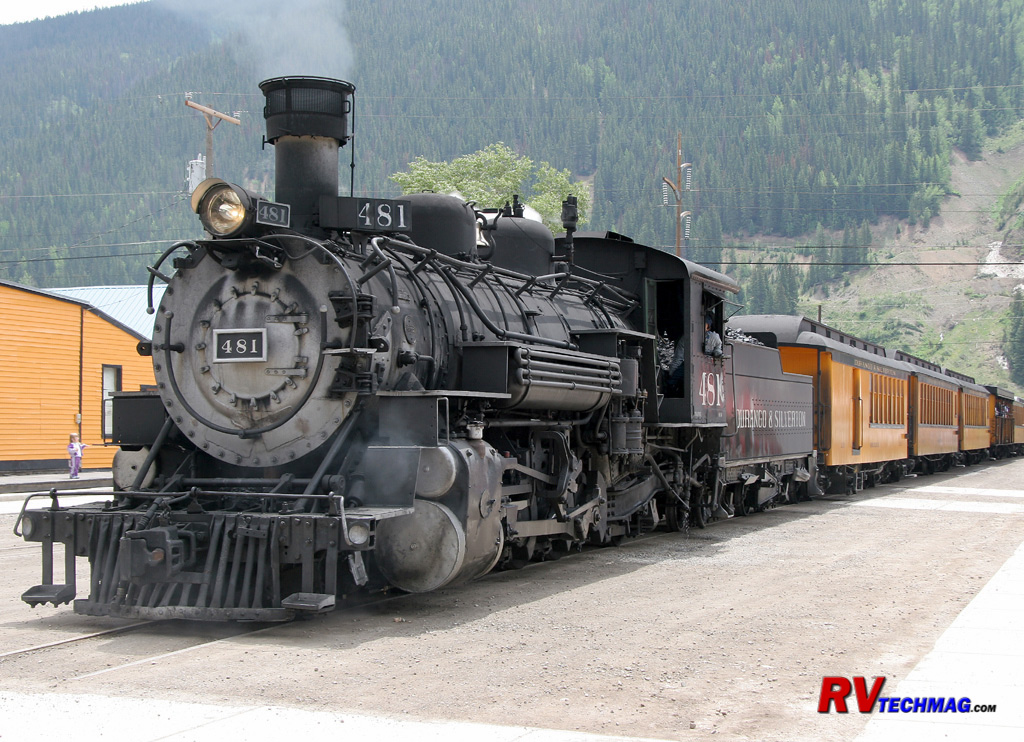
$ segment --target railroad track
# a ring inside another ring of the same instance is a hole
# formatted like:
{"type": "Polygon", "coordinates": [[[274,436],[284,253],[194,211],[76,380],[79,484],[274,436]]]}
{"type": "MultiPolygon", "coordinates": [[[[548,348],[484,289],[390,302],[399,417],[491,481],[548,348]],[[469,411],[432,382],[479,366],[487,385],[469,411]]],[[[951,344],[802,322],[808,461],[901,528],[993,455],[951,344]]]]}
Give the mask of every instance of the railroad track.
{"type": "Polygon", "coordinates": [[[25,544],[27,545],[12,546],[0,547],[0,554],[4,554],[32,550],[38,552],[40,547],[36,544],[25,544]]]}
{"type": "MultiPolygon", "coordinates": [[[[132,633],[140,630],[165,624],[169,626],[174,624],[208,628],[214,632],[228,630],[228,634],[200,640],[186,646],[159,653],[139,659],[106,667],[68,678],[74,680],[87,678],[143,664],[152,663],[175,656],[198,650],[238,638],[283,629],[303,620],[300,616],[294,621],[267,624],[209,623],[177,619],[142,621],[123,626],[70,637],[32,646],[0,652],[0,665],[11,659],[20,658],[49,650],[69,647],[102,638],[132,633]]],[[[409,595],[391,593],[361,598],[340,608],[336,612],[342,612],[403,599],[409,595]]],[[[194,635],[182,635],[169,631],[165,636],[179,636],[183,639],[194,640],[198,638],[194,635]]]]}
{"type": "MultiPolygon", "coordinates": [[[[0,652],[0,666],[8,661],[55,649],[73,647],[98,639],[113,637],[163,625],[170,627],[175,625],[192,627],[187,633],[170,629],[163,632],[156,631],[162,638],[175,638],[192,643],[138,659],[101,668],[67,678],[71,680],[83,679],[169,658],[209,647],[244,636],[285,629],[297,623],[301,623],[306,616],[299,615],[294,621],[266,624],[211,623],[181,619],[148,620],[26,647],[0,652]],[[213,634],[221,633],[212,637],[199,637],[194,630],[198,627],[208,628],[213,634]]],[[[408,599],[410,594],[395,592],[369,594],[358,594],[351,596],[336,609],[335,613],[343,613],[408,599]]],[[[38,546],[33,544],[0,547],[0,556],[26,550],[37,550],[38,546]]],[[[643,542],[655,537],[667,535],[662,532],[651,532],[630,540],[634,543],[643,542]]],[[[689,538],[704,540],[711,538],[708,534],[688,529],[689,538]]],[[[583,552],[602,550],[606,547],[584,547],[583,552]]],[[[486,580],[498,573],[493,573],[481,579],[486,580]]]]}
{"type": "MultiPolygon", "coordinates": [[[[128,659],[139,655],[128,647],[122,656],[123,661],[98,667],[95,660],[86,659],[73,665],[80,674],[68,675],[64,680],[71,681],[81,680],[146,664],[151,665],[164,660],[194,651],[202,650],[239,637],[256,634],[279,628],[289,624],[274,624],[257,628],[249,626],[231,626],[226,634],[210,637],[198,637],[193,634],[180,636],[169,632],[160,638],[164,640],[171,639],[176,643],[181,642],[185,645],[146,655],[140,659],[128,659]],[[87,669],[91,663],[94,669],[87,669]]],[[[92,633],[79,635],[41,644],[0,653],[0,667],[9,662],[19,662],[38,654],[56,650],[67,650],[71,647],[82,646],[99,639],[132,633],[161,624],[173,624],[174,620],[162,621],[145,621],[92,633]]],[[[209,628],[224,629],[224,625],[216,625],[209,628]]],[[[111,656],[108,650],[104,656],[108,661],[111,656]]],[[[7,674],[14,675],[12,668],[7,674]]]]}
{"type": "Polygon", "coordinates": [[[0,653],[0,660],[11,657],[28,654],[101,637],[131,632],[159,622],[145,621],[129,625],[63,639],[47,643],[0,653]]]}

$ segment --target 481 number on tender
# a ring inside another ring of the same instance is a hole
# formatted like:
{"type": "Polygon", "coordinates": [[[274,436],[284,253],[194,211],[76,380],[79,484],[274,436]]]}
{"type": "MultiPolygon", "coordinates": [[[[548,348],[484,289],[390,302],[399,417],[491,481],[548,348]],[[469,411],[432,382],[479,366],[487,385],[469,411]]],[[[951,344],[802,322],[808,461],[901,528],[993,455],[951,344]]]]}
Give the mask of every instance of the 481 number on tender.
{"type": "Polygon", "coordinates": [[[722,373],[718,373],[706,371],[702,373],[699,393],[702,404],[706,407],[724,407],[725,391],[724,378],[722,373]]]}

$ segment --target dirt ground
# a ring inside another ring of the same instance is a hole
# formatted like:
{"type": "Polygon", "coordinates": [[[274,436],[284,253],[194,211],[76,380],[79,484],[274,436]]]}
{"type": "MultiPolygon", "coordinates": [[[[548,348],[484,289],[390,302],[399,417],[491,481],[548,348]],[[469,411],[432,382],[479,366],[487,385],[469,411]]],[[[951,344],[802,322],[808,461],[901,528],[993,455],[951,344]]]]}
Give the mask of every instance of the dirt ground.
{"type": "MultiPolygon", "coordinates": [[[[0,689],[32,693],[80,693],[239,705],[277,705],[425,719],[458,720],[670,739],[791,740],[854,739],[869,718],[865,714],[817,714],[818,695],[824,675],[886,675],[893,688],[931,648],[935,640],[1020,543],[1023,515],[861,507],[856,504],[875,498],[923,497],[904,487],[930,484],[1013,489],[1024,474],[1024,459],[869,490],[856,496],[784,507],[683,534],[662,534],[489,577],[469,585],[288,624],[167,655],[201,639],[229,637],[239,628],[168,621],[137,632],[0,660],[0,689]]],[[[11,535],[12,515],[0,521],[0,653],[114,626],[121,622],[73,615],[69,607],[28,609],[17,596],[38,578],[38,556],[11,535]]],[[[956,500],[970,495],[925,495],[956,500]]]]}

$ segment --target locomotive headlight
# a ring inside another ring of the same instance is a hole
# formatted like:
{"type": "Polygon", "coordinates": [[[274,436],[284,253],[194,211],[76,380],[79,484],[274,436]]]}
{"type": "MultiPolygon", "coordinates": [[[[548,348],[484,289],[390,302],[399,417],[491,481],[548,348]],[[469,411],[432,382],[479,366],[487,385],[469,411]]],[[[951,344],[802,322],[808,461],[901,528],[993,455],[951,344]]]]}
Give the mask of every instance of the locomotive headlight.
{"type": "Polygon", "coordinates": [[[47,515],[43,512],[35,510],[25,511],[23,518],[20,520],[21,535],[25,541],[40,542],[51,532],[47,515]]]}
{"type": "Polygon", "coordinates": [[[26,541],[30,541],[36,530],[36,528],[33,519],[28,515],[21,520],[21,528],[22,536],[26,541]]]}
{"type": "Polygon", "coordinates": [[[245,220],[245,210],[237,194],[225,188],[221,188],[209,196],[201,215],[205,225],[213,234],[228,234],[237,230],[245,220]]]}
{"type": "Polygon", "coordinates": [[[198,214],[205,229],[213,236],[219,238],[235,237],[244,233],[253,223],[257,197],[240,187],[215,178],[211,178],[201,182],[192,194],[191,203],[193,210],[198,214]]]}
{"type": "Polygon", "coordinates": [[[356,523],[348,526],[348,541],[354,545],[363,545],[370,539],[370,529],[364,524],[360,523],[356,523]]]}

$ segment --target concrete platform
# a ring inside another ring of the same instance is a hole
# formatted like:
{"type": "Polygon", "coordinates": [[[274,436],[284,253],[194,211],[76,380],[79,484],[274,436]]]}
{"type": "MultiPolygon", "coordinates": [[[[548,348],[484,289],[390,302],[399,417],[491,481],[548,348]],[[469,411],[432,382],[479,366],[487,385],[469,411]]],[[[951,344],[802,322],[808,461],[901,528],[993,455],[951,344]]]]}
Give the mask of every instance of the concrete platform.
{"type": "Polygon", "coordinates": [[[910,674],[894,688],[884,688],[882,696],[899,699],[970,699],[970,712],[932,713],[882,712],[878,704],[859,742],[884,742],[890,740],[905,742],[929,742],[933,740],[992,741],[1015,742],[1024,738],[1024,677],[1020,669],[1024,659],[1024,646],[1019,642],[1024,629],[1024,548],[1024,543],[959,615],[936,643],[932,651],[922,659],[910,674]],[[977,707],[992,707],[996,710],[982,711],[977,707]]]}
{"type": "Polygon", "coordinates": [[[99,487],[112,487],[113,483],[110,470],[88,470],[81,472],[78,479],[70,479],[67,473],[18,474],[0,474],[0,499],[12,499],[3,496],[37,492],[46,492],[53,488],[60,490],[87,489],[99,487]]]}
{"type": "Polygon", "coordinates": [[[272,706],[237,708],[194,703],[179,703],[150,699],[113,698],[82,695],[28,695],[0,692],[0,714],[5,720],[0,737],[5,740],[71,739],[98,739],[130,742],[222,742],[227,739],[264,740],[304,739],[357,739],[366,742],[392,742],[396,740],[416,740],[420,742],[568,742],[641,742],[641,737],[608,736],[568,731],[443,721],[427,722],[347,713],[315,712],[272,706]],[[37,721],[46,718],[43,726],[37,721]]]}

